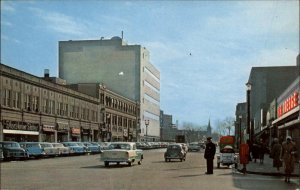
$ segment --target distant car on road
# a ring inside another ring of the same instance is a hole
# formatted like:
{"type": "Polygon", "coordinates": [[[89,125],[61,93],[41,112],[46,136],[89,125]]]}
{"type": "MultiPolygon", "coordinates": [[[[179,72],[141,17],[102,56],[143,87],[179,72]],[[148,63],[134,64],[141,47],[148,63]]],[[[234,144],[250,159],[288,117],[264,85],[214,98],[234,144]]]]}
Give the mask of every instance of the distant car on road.
{"type": "Polygon", "coordinates": [[[169,161],[169,162],[173,159],[179,159],[181,162],[186,160],[186,153],[182,145],[183,144],[177,143],[172,144],[168,145],[166,152],[165,151],[164,156],[165,162],[169,161]]]}
{"type": "Polygon", "coordinates": [[[193,143],[189,143],[188,147],[188,151],[200,151],[201,147],[200,149],[200,146],[198,142],[191,142],[193,143]]]}
{"type": "Polygon", "coordinates": [[[2,151],[0,153],[2,152],[2,156],[1,154],[0,157],[2,157],[4,161],[5,160],[10,161],[8,160],[25,159],[29,158],[27,153],[24,149],[20,147],[19,143],[12,141],[2,141],[4,142],[0,142],[0,146],[2,151]]]}
{"type": "Polygon", "coordinates": [[[108,150],[104,150],[102,154],[101,155],[101,161],[103,161],[105,165],[105,167],[108,167],[110,163],[115,163],[119,164],[123,162],[127,163],[129,167],[130,166],[133,165],[131,164],[137,161],[139,165],[140,164],[141,164],[143,157],[143,151],[139,149],[136,148],[136,144],[132,142],[113,142],[109,145],[108,150]]]}

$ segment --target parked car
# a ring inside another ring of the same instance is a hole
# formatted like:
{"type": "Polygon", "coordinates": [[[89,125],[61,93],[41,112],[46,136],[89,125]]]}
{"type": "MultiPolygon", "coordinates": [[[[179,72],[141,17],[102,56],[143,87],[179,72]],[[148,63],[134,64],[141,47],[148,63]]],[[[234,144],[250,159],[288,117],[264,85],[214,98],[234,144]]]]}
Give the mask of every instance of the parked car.
{"type": "Polygon", "coordinates": [[[3,161],[4,159],[3,150],[2,146],[0,146],[0,161],[3,161]]]}
{"type": "Polygon", "coordinates": [[[72,155],[76,155],[85,154],[85,151],[83,146],[79,146],[78,143],[79,142],[62,142],[63,145],[70,148],[70,154],[72,155]]]}
{"type": "Polygon", "coordinates": [[[83,143],[81,142],[76,142],[79,146],[83,147],[84,151],[86,154],[91,153],[91,152],[90,148],[83,143]]]}
{"type": "Polygon", "coordinates": [[[136,142],[136,145],[138,149],[142,149],[143,150],[148,149],[148,146],[143,142],[136,142]]]}
{"type": "Polygon", "coordinates": [[[112,142],[109,146],[109,150],[104,150],[102,154],[101,155],[101,161],[103,161],[105,166],[108,167],[110,163],[115,163],[119,164],[123,162],[127,163],[129,167],[130,166],[136,161],[139,163],[137,164],[141,164],[143,157],[143,151],[139,149],[136,148],[136,144],[132,142],[112,142]]]}
{"type": "Polygon", "coordinates": [[[66,156],[70,154],[70,149],[69,147],[65,147],[62,143],[52,143],[53,147],[57,149],[58,153],[58,156],[66,156]]]}
{"type": "Polygon", "coordinates": [[[27,152],[29,157],[40,158],[44,157],[46,154],[43,147],[42,147],[40,142],[21,142],[19,143],[22,148],[24,148],[27,152]]]}
{"type": "Polygon", "coordinates": [[[188,151],[200,151],[201,147],[200,149],[200,146],[198,142],[191,142],[193,143],[189,143],[188,147],[188,151]]]}
{"type": "Polygon", "coordinates": [[[99,142],[99,144],[101,148],[100,147],[101,151],[102,153],[104,150],[108,150],[109,148],[109,144],[111,143],[105,142],[99,142]]]}
{"type": "Polygon", "coordinates": [[[4,142],[0,142],[0,146],[2,151],[0,152],[2,152],[0,156],[1,156],[3,160],[11,160],[22,159],[26,159],[28,158],[28,154],[27,153],[24,149],[20,147],[19,143],[12,141],[2,141],[4,142]]]}
{"type": "Polygon", "coordinates": [[[164,154],[165,162],[169,161],[170,163],[171,159],[179,159],[181,162],[186,160],[186,153],[183,148],[182,145],[183,144],[175,143],[177,144],[172,144],[168,145],[166,152],[164,154]]]}
{"type": "Polygon", "coordinates": [[[46,142],[40,142],[41,147],[44,149],[45,155],[43,156],[48,157],[54,157],[59,155],[59,152],[57,148],[53,147],[54,146],[50,143],[46,142]]]}
{"type": "Polygon", "coordinates": [[[83,143],[87,148],[88,146],[88,150],[89,149],[91,153],[96,154],[96,153],[100,153],[101,149],[100,151],[100,145],[93,144],[89,142],[83,142],[83,143]]]}

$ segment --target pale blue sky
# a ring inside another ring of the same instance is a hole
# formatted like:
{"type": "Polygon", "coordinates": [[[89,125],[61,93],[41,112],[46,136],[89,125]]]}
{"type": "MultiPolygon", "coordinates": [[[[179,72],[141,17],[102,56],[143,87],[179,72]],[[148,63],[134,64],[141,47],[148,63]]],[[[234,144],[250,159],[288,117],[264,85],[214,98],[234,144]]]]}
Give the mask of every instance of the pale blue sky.
{"type": "Polygon", "coordinates": [[[234,117],[236,104],[245,101],[246,93],[245,83],[248,79],[251,67],[258,66],[296,65],[296,57],[299,51],[299,1],[232,1],[108,1],[72,0],[54,1],[46,0],[42,1],[1,1],[1,63],[37,76],[43,76],[44,69],[49,68],[51,76],[57,76],[58,70],[58,41],[109,38],[122,35],[120,31],[124,31],[124,39],[130,44],[139,44],[147,48],[150,52],[150,61],[161,72],[161,108],[167,114],[173,115],[173,121],[190,122],[201,125],[206,125],[210,116],[213,127],[218,120],[222,120],[227,117],[234,117]]]}

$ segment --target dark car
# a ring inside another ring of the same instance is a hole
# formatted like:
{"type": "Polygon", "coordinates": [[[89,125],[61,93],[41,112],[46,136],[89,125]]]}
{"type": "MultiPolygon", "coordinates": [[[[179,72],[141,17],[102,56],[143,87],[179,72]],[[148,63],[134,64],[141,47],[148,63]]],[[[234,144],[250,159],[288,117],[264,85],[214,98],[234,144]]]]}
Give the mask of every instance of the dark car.
{"type": "Polygon", "coordinates": [[[20,147],[19,143],[12,141],[2,141],[4,142],[0,142],[0,146],[2,150],[3,156],[3,160],[10,161],[8,160],[24,159],[28,158],[28,154],[27,153],[24,149],[20,147]]]}
{"type": "Polygon", "coordinates": [[[164,155],[165,161],[165,162],[169,161],[170,163],[171,159],[179,159],[181,161],[185,161],[186,157],[186,153],[182,145],[183,144],[171,144],[169,145],[168,145],[167,149],[164,155]]]}

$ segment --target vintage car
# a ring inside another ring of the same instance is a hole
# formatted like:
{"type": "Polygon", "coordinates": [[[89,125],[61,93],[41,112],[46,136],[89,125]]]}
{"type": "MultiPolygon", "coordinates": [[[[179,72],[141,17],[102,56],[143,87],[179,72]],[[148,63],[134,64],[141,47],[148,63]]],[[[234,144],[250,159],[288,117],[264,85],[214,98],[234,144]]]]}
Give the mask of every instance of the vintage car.
{"type": "Polygon", "coordinates": [[[165,162],[169,161],[170,163],[171,159],[179,159],[181,162],[186,160],[186,153],[182,145],[183,144],[177,143],[172,144],[168,145],[166,152],[165,151],[164,156],[165,162]]]}
{"type": "Polygon", "coordinates": [[[50,143],[46,142],[40,142],[40,144],[43,149],[45,154],[44,156],[47,157],[54,157],[59,155],[59,153],[57,149],[58,148],[52,147],[54,146],[50,143]]]}
{"type": "Polygon", "coordinates": [[[108,150],[104,150],[102,154],[101,155],[101,161],[103,161],[106,168],[107,167],[109,166],[109,163],[115,163],[119,164],[123,162],[127,163],[129,167],[130,166],[136,161],[139,163],[137,164],[141,164],[143,157],[143,151],[139,149],[136,149],[136,143],[130,142],[113,142],[109,145],[108,150]]]}
{"type": "Polygon", "coordinates": [[[44,157],[46,155],[43,147],[42,147],[40,142],[21,142],[19,143],[21,147],[25,149],[27,152],[29,157],[40,158],[44,157]]]}
{"type": "Polygon", "coordinates": [[[3,161],[4,157],[3,153],[3,149],[0,145],[0,161],[3,161]]]}
{"type": "Polygon", "coordinates": [[[93,154],[100,153],[101,152],[100,147],[99,145],[93,144],[89,142],[83,142],[84,145],[89,148],[90,152],[93,154]]]}
{"type": "Polygon", "coordinates": [[[62,142],[62,143],[65,147],[69,147],[70,149],[70,155],[81,155],[86,153],[83,146],[79,146],[78,143],[79,142],[62,142]]]}
{"type": "Polygon", "coordinates": [[[0,142],[0,146],[2,151],[3,160],[9,160],[24,159],[28,158],[28,154],[27,153],[24,149],[20,147],[19,143],[12,141],[2,141],[4,142],[0,142]]]}
{"type": "Polygon", "coordinates": [[[191,142],[193,143],[189,143],[188,147],[188,151],[200,151],[201,147],[200,149],[200,144],[197,142],[191,142]]]}
{"type": "Polygon", "coordinates": [[[57,149],[58,155],[59,156],[66,156],[70,154],[70,149],[69,147],[65,147],[62,143],[50,143],[54,146],[53,147],[57,149]]]}

